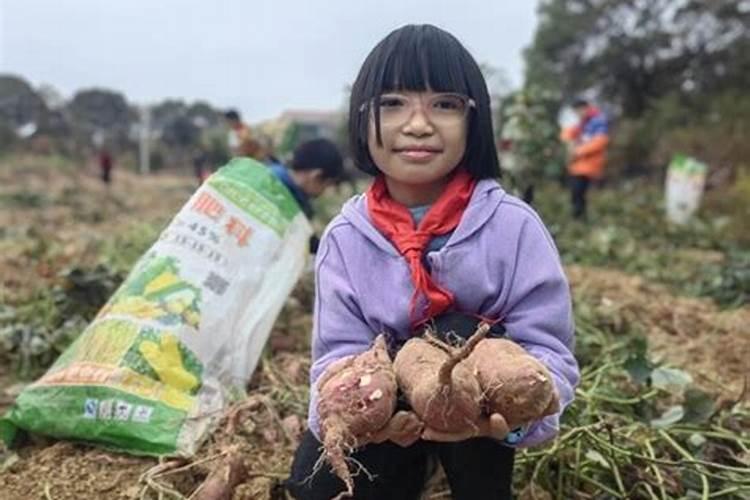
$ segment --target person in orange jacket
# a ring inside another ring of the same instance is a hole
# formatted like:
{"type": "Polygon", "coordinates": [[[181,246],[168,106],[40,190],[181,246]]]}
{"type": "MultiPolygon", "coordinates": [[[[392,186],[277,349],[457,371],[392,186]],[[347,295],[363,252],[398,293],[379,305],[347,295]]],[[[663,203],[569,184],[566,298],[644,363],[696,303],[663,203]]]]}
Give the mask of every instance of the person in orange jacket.
{"type": "Polygon", "coordinates": [[[561,138],[568,146],[569,154],[568,173],[570,177],[571,197],[574,218],[586,218],[586,194],[591,182],[602,178],[606,159],[606,152],[609,141],[607,118],[601,111],[586,100],[580,98],[573,101],[573,108],[580,119],[579,123],[562,131],[561,138]]]}

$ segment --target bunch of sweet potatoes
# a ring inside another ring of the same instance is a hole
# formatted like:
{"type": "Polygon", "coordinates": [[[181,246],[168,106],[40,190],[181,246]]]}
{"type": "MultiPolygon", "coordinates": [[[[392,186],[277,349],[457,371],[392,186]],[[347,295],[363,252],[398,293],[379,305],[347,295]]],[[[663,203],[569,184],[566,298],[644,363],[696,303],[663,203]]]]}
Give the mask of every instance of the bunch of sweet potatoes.
{"type": "Polygon", "coordinates": [[[558,408],[558,398],[551,375],[544,366],[517,344],[507,339],[485,338],[490,327],[484,323],[465,344],[457,347],[447,344],[428,334],[410,339],[399,351],[392,364],[383,337],[379,336],[371,349],[359,355],[349,357],[330,366],[318,382],[319,402],[318,406],[325,458],[330,461],[334,471],[347,484],[347,493],[352,494],[353,482],[346,463],[346,454],[385,426],[395,411],[397,392],[400,388],[416,414],[426,427],[443,432],[463,432],[469,429],[478,431],[480,419],[495,413],[502,415],[510,429],[556,412],[558,408]]]}

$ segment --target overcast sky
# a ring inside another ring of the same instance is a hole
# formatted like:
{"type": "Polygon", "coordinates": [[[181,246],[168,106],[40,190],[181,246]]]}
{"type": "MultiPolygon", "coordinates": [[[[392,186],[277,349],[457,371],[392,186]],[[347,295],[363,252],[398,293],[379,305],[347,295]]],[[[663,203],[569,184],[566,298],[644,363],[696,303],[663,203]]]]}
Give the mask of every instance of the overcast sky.
{"type": "Polygon", "coordinates": [[[286,109],[330,109],[342,107],[344,86],[352,82],[367,53],[390,31],[406,23],[433,23],[451,32],[463,42],[478,61],[502,69],[515,86],[521,82],[523,68],[520,50],[530,43],[535,26],[536,0],[467,0],[450,2],[439,0],[141,0],[0,0],[0,73],[15,73],[36,84],[49,83],[68,97],[78,89],[100,86],[120,90],[133,102],[154,102],[169,97],[206,100],[218,107],[238,107],[251,123],[274,116],[286,109]]]}

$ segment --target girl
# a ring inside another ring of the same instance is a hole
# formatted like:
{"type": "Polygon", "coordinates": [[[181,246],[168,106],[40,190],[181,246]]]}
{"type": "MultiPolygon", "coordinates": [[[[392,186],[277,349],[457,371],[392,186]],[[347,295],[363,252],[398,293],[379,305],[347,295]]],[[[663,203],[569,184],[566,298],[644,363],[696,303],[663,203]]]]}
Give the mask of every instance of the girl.
{"type": "MultiPolygon", "coordinates": [[[[395,344],[403,344],[424,321],[435,319],[439,324],[465,325],[455,329],[460,334],[471,334],[479,318],[502,324],[509,337],[546,365],[554,377],[562,409],[571,402],[579,376],[573,353],[573,328],[569,290],[554,243],[537,214],[524,203],[506,194],[496,180],[499,169],[493,138],[489,95],[479,66],[459,41],[447,32],[430,25],[407,25],[391,33],[373,49],[363,64],[351,93],[349,132],[357,166],[376,178],[365,194],[348,201],[324,233],[317,258],[309,427],[296,453],[287,489],[298,499],[329,499],[345,488],[327,467],[315,468],[320,452],[316,381],[328,366],[345,356],[366,351],[378,333],[386,332],[395,344]]],[[[398,410],[384,430],[351,456],[367,470],[355,477],[355,497],[370,499],[418,499],[431,468],[431,460],[438,459],[446,472],[454,499],[510,499],[514,446],[532,446],[551,439],[557,433],[560,414],[552,415],[510,434],[500,414],[483,421],[480,434],[445,434],[424,428],[412,412],[398,410]]]]}

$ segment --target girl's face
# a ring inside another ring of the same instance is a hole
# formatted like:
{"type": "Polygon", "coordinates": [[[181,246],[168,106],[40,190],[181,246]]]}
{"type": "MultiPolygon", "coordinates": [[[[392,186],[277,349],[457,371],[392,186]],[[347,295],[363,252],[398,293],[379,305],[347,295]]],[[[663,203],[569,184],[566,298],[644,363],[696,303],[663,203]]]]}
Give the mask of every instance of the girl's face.
{"type": "Polygon", "coordinates": [[[473,101],[462,95],[446,93],[403,91],[385,93],[369,105],[370,115],[368,134],[368,148],[373,161],[385,176],[391,195],[399,201],[409,204],[431,203],[438,197],[448,180],[447,176],[457,167],[465,153],[467,134],[467,118],[470,108],[474,106],[473,101]],[[375,105],[380,108],[382,146],[377,143],[374,113],[375,105]],[[411,193],[408,200],[398,200],[396,193],[411,193]]]}

